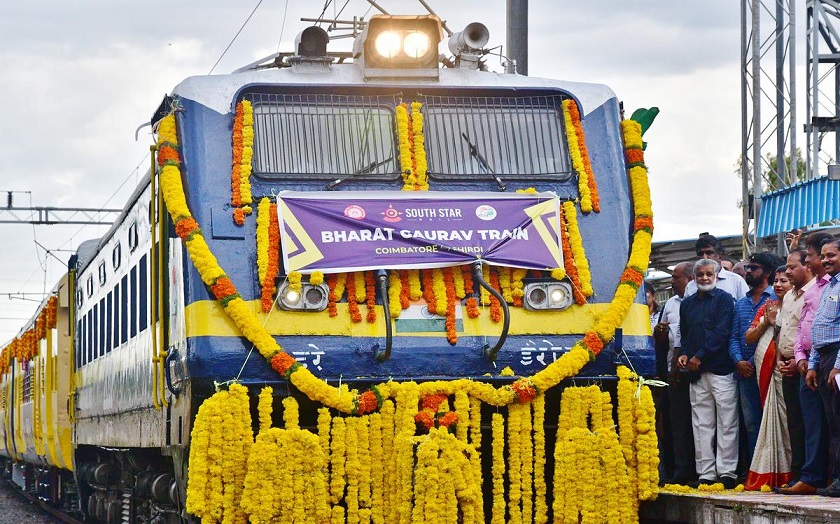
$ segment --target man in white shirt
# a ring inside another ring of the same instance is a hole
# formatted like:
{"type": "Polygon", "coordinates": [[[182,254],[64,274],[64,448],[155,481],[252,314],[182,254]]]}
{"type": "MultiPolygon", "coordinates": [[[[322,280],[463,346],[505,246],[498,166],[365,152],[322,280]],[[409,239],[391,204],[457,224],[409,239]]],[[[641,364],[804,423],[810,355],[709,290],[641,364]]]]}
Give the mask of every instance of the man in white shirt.
{"type": "MultiPolygon", "coordinates": [[[[738,275],[721,267],[717,280],[717,288],[724,290],[733,296],[733,300],[737,300],[745,296],[749,290],[749,287],[744,279],[738,275]]],[[[718,239],[712,235],[702,233],[695,243],[695,250],[698,258],[715,260],[719,265],[724,254],[722,245],[718,239]]],[[[696,293],[697,287],[695,282],[691,281],[686,288],[685,296],[690,296],[696,293]]]]}

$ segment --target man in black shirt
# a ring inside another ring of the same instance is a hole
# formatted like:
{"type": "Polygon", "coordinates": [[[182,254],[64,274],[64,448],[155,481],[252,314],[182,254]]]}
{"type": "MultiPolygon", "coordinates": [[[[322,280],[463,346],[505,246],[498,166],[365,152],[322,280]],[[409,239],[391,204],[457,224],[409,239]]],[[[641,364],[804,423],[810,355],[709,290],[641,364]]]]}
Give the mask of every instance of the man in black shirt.
{"type": "Polygon", "coordinates": [[[731,295],[716,287],[717,275],[720,269],[716,260],[702,259],[695,263],[694,270],[697,293],[684,299],[680,308],[681,349],[678,364],[681,368],[689,370],[693,376],[690,391],[692,410],[692,423],[696,455],[696,467],[700,484],[710,484],[721,481],[726,489],[735,488],[738,457],[738,391],[734,376],[734,366],[727,350],[732,327],[734,307],[731,295]]]}

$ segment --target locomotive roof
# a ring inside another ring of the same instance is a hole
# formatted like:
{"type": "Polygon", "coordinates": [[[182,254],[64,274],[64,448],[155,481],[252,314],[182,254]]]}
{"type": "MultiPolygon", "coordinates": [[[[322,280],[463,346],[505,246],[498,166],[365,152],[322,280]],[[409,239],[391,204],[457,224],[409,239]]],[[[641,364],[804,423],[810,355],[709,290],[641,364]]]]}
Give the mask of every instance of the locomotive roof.
{"type": "Polygon", "coordinates": [[[222,114],[231,112],[235,98],[242,89],[254,85],[359,86],[388,88],[413,87],[443,87],[535,89],[546,88],[564,91],[574,97],[582,109],[583,114],[587,114],[615,96],[614,92],[606,85],[589,83],[562,81],[511,74],[448,68],[439,69],[439,79],[410,79],[366,80],[359,64],[334,64],[322,72],[296,72],[291,68],[278,68],[251,70],[224,75],[194,76],[186,79],[176,86],[173,95],[195,101],[222,114]]]}

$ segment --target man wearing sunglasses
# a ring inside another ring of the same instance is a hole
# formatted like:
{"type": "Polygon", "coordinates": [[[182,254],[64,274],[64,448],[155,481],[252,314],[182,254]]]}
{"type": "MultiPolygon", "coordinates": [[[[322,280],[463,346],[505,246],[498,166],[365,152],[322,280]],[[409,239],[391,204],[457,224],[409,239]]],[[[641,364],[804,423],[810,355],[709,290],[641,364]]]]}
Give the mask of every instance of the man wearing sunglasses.
{"type": "Polygon", "coordinates": [[[754,355],[756,350],[756,344],[746,342],[745,335],[757,312],[768,299],[777,300],[771,286],[775,276],[775,271],[783,262],[781,258],[769,252],[754,253],[745,265],[746,281],[750,291],[743,297],[736,301],[731,336],[729,344],[729,353],[736,367],[736,375],[739,391],[741,415],[747,435],[746,447],[741,455],[747,468],[751,462],[759,431],[763,411],[759,391],[758,382],[755,377],[754,355]]]}

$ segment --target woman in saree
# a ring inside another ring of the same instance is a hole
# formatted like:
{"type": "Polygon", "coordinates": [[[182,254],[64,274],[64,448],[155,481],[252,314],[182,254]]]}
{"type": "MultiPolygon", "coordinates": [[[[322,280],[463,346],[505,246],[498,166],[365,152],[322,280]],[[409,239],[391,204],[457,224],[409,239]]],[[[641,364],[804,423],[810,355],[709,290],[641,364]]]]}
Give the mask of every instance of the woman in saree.
{"type": "Polygon", "coordinates": [[[757,343],[754,360],[763,412],[757,443],[750,468],[744,486],[745,490],[760,490],[765,484],[770,488],[783,485],[791,479],[792,474],[790,468],[792,454],[787,425],[787,418],[782,390],[782,377],[777,367],[776,337],[778,332],[776,324],[777,313],[781,309],[784,296],[792,287],[785,270],[785,266],[781,266],[776,271],[773,287],[777,300],[767,300],[758,311],[744,338],[749,343],[757,343]]]}

